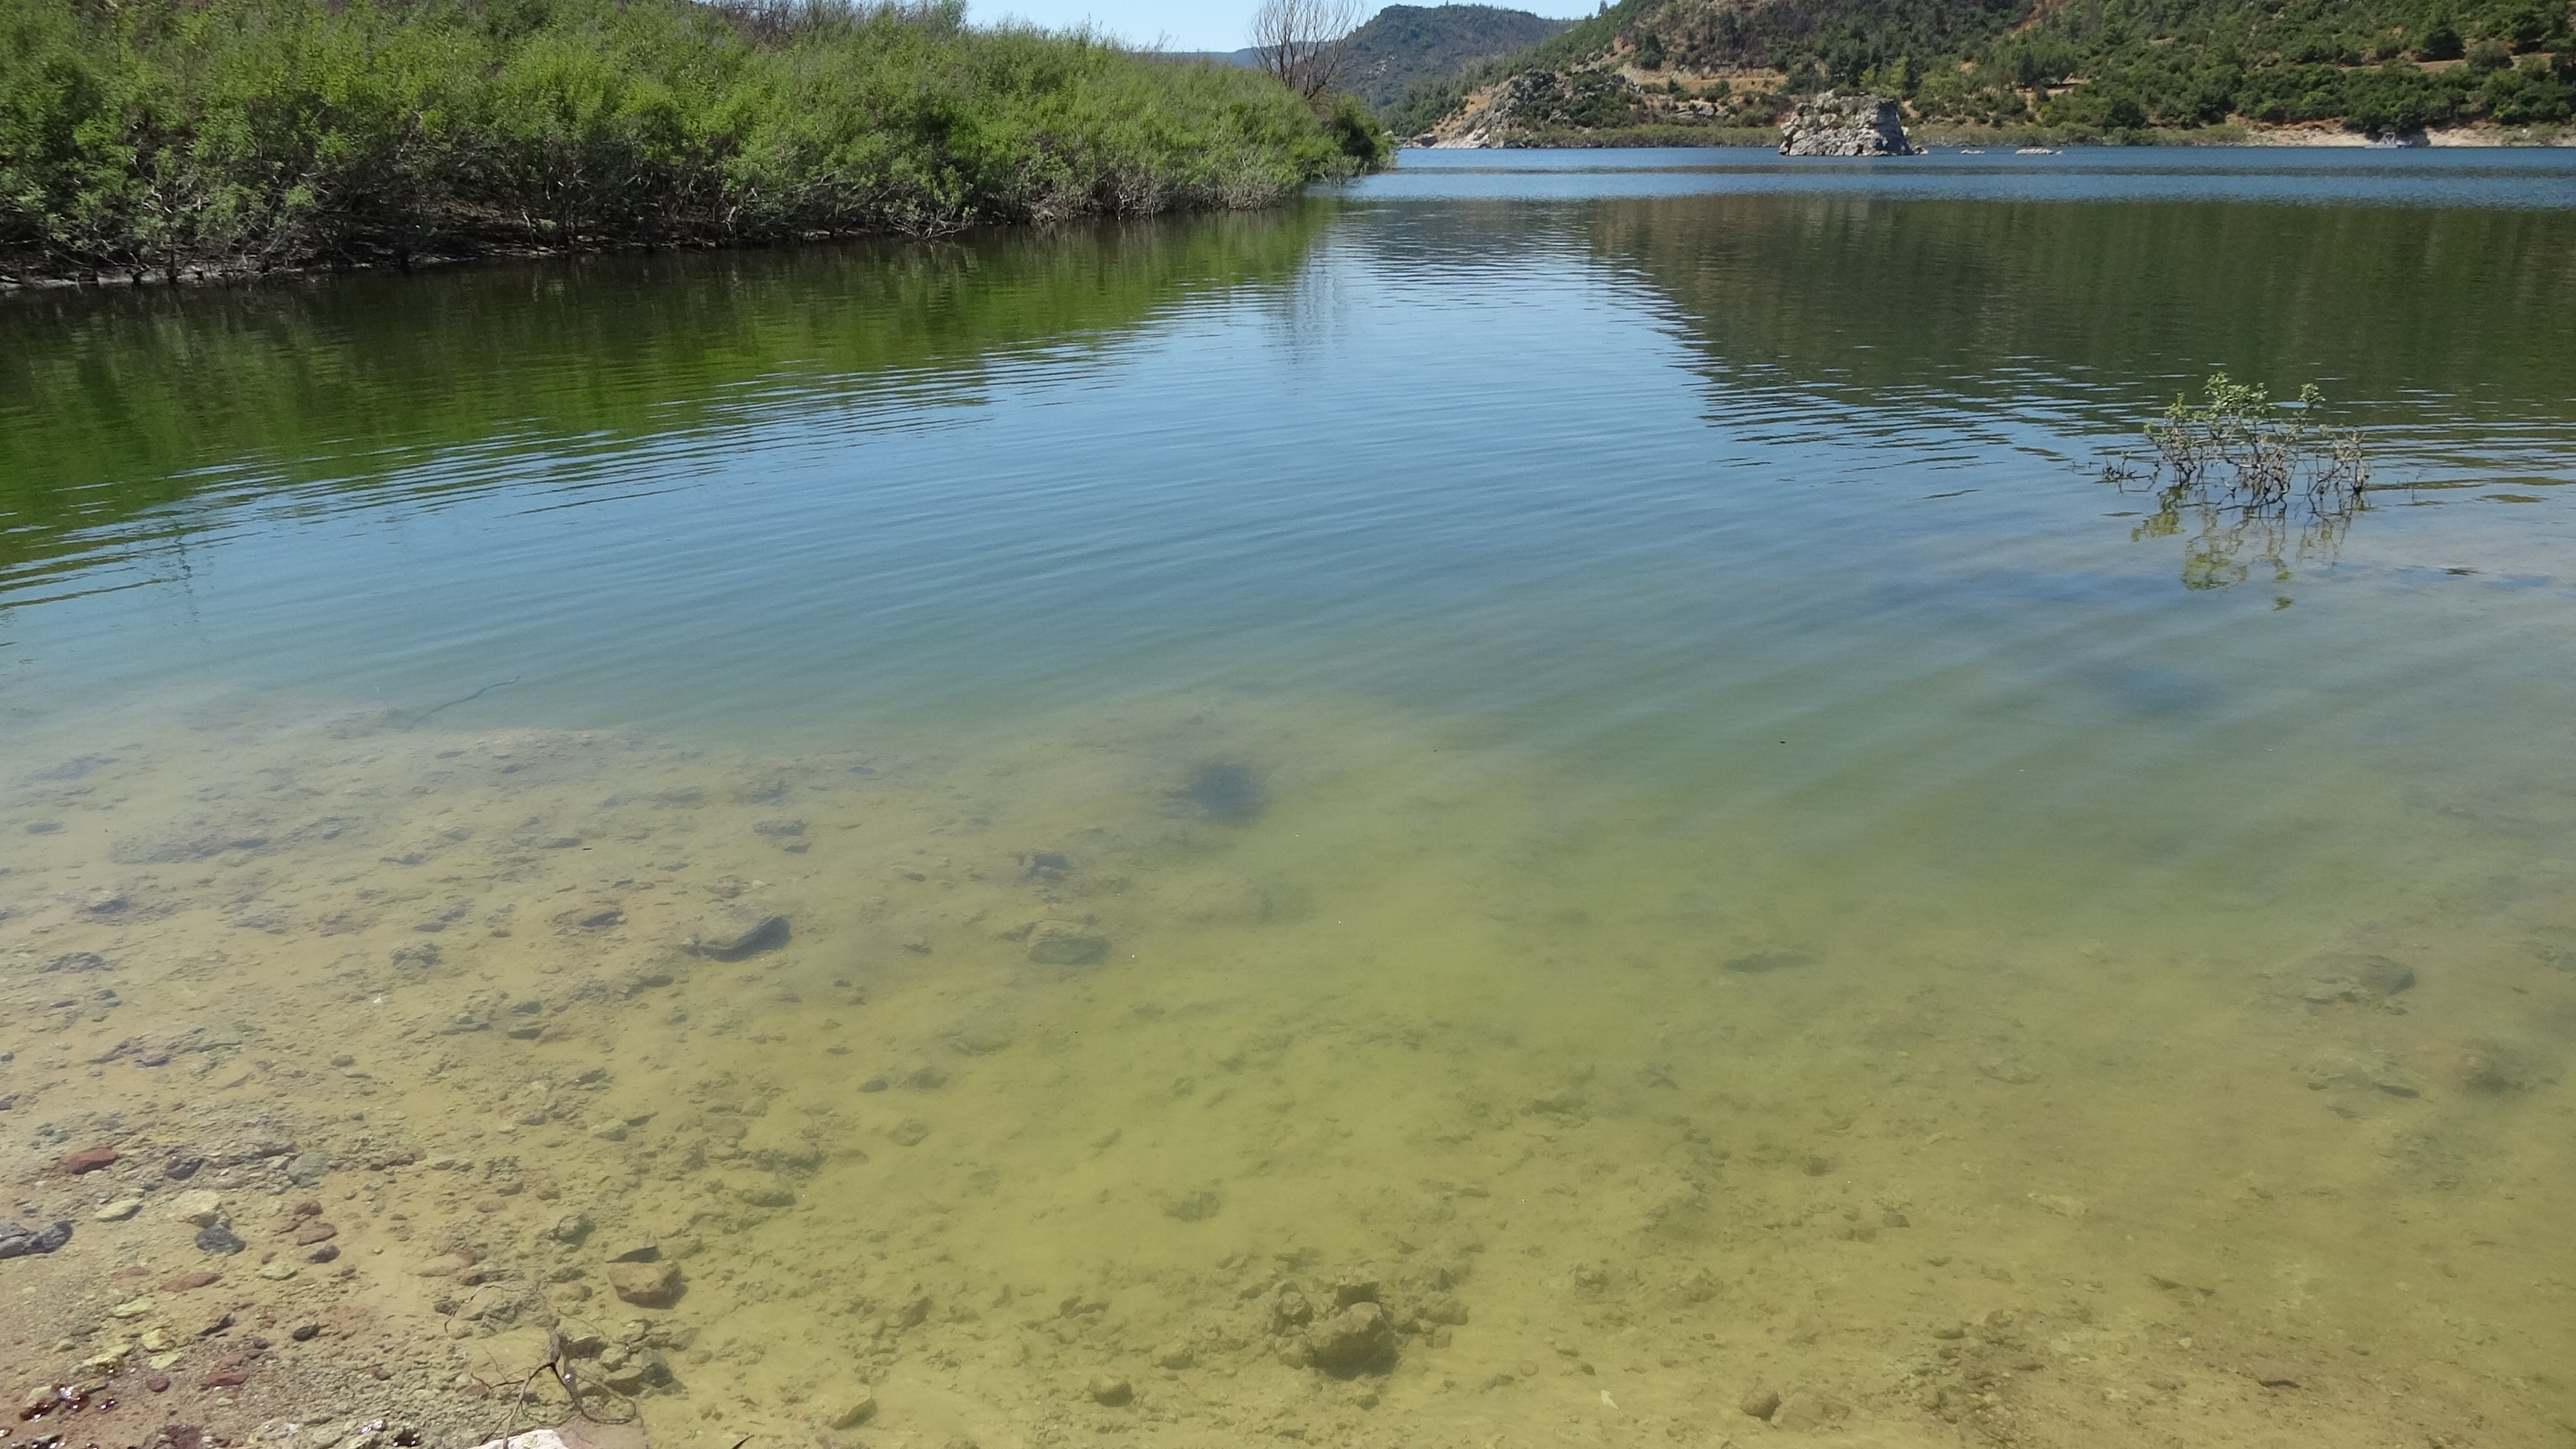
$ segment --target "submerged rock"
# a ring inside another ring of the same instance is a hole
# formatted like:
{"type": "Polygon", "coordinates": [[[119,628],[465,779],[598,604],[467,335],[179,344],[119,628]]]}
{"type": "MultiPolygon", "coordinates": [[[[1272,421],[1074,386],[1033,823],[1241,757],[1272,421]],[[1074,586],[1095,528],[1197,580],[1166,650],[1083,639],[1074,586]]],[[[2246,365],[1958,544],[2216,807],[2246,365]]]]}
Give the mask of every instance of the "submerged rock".
{"type": "Polygon", "coordinates": [[[2555,1062],[2530,1045],[2487,1038],[2472,1043],[2461,1061],[2461,1083],[2471,1091],[2496,1097],[2523,1092],[2557,1081],[2562,1075],[2555,1062]]]}
{"type": "Polygon", "coordinates": [[[611,1288],[620,1300],[636,1306],[652,1308],[667,1307],[678,1298],[684,1285],[677,1264],[658,1259],[650,1262],[612,1264],[608,1272],[611,1288]]]}
{"type": "Polygon", "coordinates": [[[1111,946],[1108,940],[1081,927],[1066,923],[1049,922],[1038,925],[1030,934],[1027,958],[1034,963],[1049,965],[1089,965],[1104,960],[1111,946]]]}
{"type": "Polygon", "coordinates": [[[1760,974],[1812,964],[1814,958],[1805,952],[1793,950],[1778,950],[1753,953],[1732,958],[1722,963],[1722,970],[1739,974],[1760,974]]]}
{"type": "Polygon", "coordinates": [[[1393,1321],[1382,1306],[1373,1301],[1361,1301],[1317,1323],[1306,1332],[1305,1343],[1314,1365],[1328,1374],[1344,1377],[1391,1368],[1396,1353],[1396,1336],[1393,1321]]]}
{"type": "Polygon", "coordinates": [[[1207,818],[1230,823],[1245,823],[1257,816],[1266,804],[1266,790],[1259,776],[1246,766],[1230,763],[1211,763],[1198,767],[1176,794],[1178,799],[1207,818]]]}
{"type": "Polygon", "coordinates": [[[2332,952],[2315,957],[2312,967],[2316,977],[2305,995],[2310,1002],[2363,1001],[2384,999],[2411,989],[2418,980],[2413,969],[2384,955],[2332,952]]]}
{"type": "Polygon", "coordinates": [[[1917,154],[1904,133],[1900,109],[1895,101],[1865,94],[1845,95],[1829,91],[1799,103],[1781,127],[1780,154],[1792,156],[1841,157],[1902,156],[1917,154]]]}
{"type": "Polygon", "coordinates": [[[1796,1389],[1781,1398],[1767,1418],[1773,1428],[1792,1431],[1833,1429],[1840,1426],[1851,1414],[1849,1406],[1835,1399],[1803,1389],[1796,1389]]]}
{"type": "Polygon", "coordinates": [[[682,947],[687,953],[723,961],[735,961],[786,945],[790,938],[790,924],[786,916],[748,907],[733,907],[706,922],[682,947]]]}

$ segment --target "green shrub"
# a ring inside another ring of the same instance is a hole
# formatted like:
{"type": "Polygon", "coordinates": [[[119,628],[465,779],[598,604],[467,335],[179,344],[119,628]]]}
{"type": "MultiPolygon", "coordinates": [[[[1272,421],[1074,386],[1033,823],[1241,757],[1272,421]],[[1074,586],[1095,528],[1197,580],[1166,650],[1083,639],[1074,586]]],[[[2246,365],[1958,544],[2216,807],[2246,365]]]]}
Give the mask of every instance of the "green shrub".
{"type": "Polygon", "coordinates": [[[380,256],[500,244],[585,245],[752,240],[866,231],[942,232],[976,224],[1273,204],[1311,180],[1383,165],[1392,143],[1339,109],[1321,114],[1259,72],[1138,56],[1084,34],[965,27],[962,5],[743,1],[722,8],[664,0],[13,0],[0,7],[0,247],[58,269],[134,270],[380,256]]]}

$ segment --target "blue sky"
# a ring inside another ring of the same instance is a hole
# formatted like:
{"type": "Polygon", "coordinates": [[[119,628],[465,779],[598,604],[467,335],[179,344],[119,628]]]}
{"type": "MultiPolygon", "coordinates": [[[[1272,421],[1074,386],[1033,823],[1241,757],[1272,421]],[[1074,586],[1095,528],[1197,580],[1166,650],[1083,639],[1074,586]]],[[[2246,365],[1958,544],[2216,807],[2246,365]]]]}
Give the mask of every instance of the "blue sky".
{"type": "MultiPolygon", "coordinates": [[[[1259,0],[970,0],[970,19],[984,24],[1012,17],[1049,26],[1064,26],[1093,21],[1103,30],[1132,43],[1149,44],[1161,37],[1172,50],[1233,50],[1248,43],[1249,19],[1259,0]]],[[[1546,15],[1572,17],[1593,13],[1597,0],[1487,0],[1494,3],[1546,15]]]]}

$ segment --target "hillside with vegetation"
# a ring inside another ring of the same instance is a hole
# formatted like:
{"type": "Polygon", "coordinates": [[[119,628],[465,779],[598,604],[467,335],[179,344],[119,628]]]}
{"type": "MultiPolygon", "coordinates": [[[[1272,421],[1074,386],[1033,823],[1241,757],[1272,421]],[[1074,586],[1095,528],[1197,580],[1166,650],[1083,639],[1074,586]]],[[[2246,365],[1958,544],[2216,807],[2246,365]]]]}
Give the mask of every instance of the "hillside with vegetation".
{"type": "Polygon", "coordinates": [[[11,0],[0,8],[0,276],[159,275],[467,254],[495,249],[729,244],[868,233],[937,234],[983,224],[1273,205],[1313,180],[1379,165],[1386,153],[1384,130],[1354,101],[1314,105],[1260,72],[1139,55],[1087,35],[966,25],[962,0],[868,4],[811,0],[266,0],[11,0]]]}
{"type": "Polygon", "coordinates": [[[1625,0],[1529,51],[1482,66],[1415,100],[1394,124],[1492,144],[1684,139],[1770,125],[1794,97],[1832,87],[1868,89],[1902,98],[1912,119],[1937,126],[2038,131],[2063,139],[2146,139],[2233,126],[2320,123],[2378,136],[2467,123],[2533,132],[2535,140],[2576,120],[2576,5],[2564,0],[1791,0],[1625,0]]]}
{"type": "Polygon", "coordinates": [[[1519,53],[1567,28],[1570,22],[1488,5],[1447,4],[1435,6],[1389,5],[1352,33],[1340,80],[1350,90],[1383,114],[1419,84],[1448,79],[1476,62],[1519,53]]]}

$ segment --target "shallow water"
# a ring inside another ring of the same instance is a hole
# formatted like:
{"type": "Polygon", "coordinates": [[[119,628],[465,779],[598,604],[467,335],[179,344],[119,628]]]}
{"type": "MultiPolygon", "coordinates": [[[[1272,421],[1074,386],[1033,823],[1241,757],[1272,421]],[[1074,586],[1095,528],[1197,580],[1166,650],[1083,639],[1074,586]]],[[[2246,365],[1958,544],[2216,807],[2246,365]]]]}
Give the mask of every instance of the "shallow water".
{"type": "MultiPolygon", "coordinates": [[[[218,291],[17,296],[0,308],[0,953],[0,1130],[22,1167],[113,1140],[124,1192],[198,1151],[243,1224],[300,1159],[349,1252],[281,1279],[223,1260],[246,1315],[342,1315],[303,1352],[315,1376],[379,1355],[419,1366],[297,1408],[312,1437],[542,1361],[545,1327],[606,1340],[582,1379],[634,1388],[655,1441],[1148,1442],[1712,1443],[1770,1432],[1740,1402],[1867,1443],[2561,1443],[2576,1409],[2566,1061],[2576,1046],[2571,511],[2576,445],[2576,155],[2130,152],[1833,167],[1694,153],[1433,155],[1285,214],[904,246],[598,260],[218,291]],[[2167,398],[2220,367],[2288,393],[2314,379],[2371,441],[2375,504],[2342,524],[2243,529],[2100,481],[2101,461],[2167,398]],[[619,1304],[607,1258],[646,1236],[682,1274],[676,1303],[619,1304]],[[1376,1275],[1391,1358],[1315,1330],[1359,1273],[1376,1275]],[[789,939],[735,960],[685,950],[776,913],[789,939]]],[[[199,1264],[188,1231],[154,1210],[82,1233],[46,1270],[199,1264]]],[[[122,1320],[89,1283],[16,1341],[69,1362],[196,1302],[173,1294],[122,1320]]]]}

